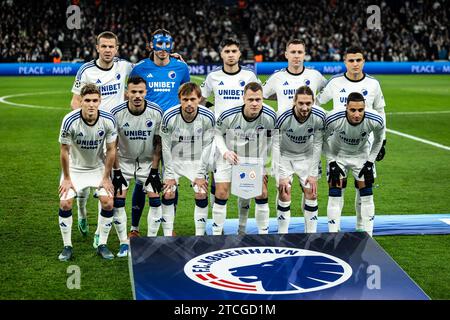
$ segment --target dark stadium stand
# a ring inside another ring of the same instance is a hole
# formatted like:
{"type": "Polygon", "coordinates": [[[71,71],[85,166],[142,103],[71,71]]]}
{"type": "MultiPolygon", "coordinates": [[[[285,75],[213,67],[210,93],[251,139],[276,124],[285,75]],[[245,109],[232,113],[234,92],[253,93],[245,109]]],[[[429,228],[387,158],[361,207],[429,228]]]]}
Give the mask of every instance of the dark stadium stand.
{"type": "Polygon", "coordinates": [[[238,35],[243,45],[243,60],[254,60],[255,55],[263,61],[275,61],[284,60],[284,44],[291,38],[296,37],[304,39],[307,45],[307,61],[340,61],[345,48],[352,44],[362,45],[367,51],[369,61],[400,61],[449,60],[449,31],[450,1],[376,1],[381,10],[381,31],[367,29],[366,20],[370,15],[365,9],[374,2],[366,0],[357,2],[333,0],[301,1],[283,0],[279,1],[259,0],[218,0],[187,1],[173,0],[164,2],[104,0],[66,1],[27,1],[0,0],[2,9],[0,13],[0,62],[51,62],[55,56],[50,53],[61,49],[63,61],[86,61],[95,57],[95,35],[107,29],[117,33],[121,42],[119,55],[134,62],[147,56],[146,37],[154,30],[161,27],[168,29],[175,35],[176,51],[182,54],[187,62],[196,63],[218,62],[220,58],[218,45],[225,36],[238,35]],[[79,4],[81,11],[81,29],[69,30],[66,25],[66,10],[70,4],[79,4]]]}

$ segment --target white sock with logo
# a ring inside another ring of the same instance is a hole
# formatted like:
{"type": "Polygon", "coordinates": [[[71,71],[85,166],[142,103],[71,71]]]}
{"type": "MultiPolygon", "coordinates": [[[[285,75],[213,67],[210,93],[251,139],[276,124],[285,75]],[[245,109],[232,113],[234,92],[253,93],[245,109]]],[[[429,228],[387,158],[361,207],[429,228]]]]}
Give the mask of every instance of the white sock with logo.
{"type": "Polygon", "coordinates": [[[277,211],[278,231],[279,234],[284,234],[288,233],[289,224],[290,224],[291,213],[290,209],[291,201],[284,201],[278,200],[277,211]]]}

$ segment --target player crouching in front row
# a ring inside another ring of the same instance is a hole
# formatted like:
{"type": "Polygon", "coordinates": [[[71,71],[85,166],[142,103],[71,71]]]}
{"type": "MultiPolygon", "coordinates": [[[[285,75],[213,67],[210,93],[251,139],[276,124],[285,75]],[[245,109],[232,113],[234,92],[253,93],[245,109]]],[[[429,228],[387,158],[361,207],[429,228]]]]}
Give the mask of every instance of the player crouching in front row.
{"type": "Polygon", "coordinates": [[[208,218],[207,182],[206,178],[208,161],[214,136],[214,129],[215,121],[214,114],[204,106],[199,105],[201,98],[201,89],[197,84],[189,82],[182,85],[178,91],[179,104],[167,110],[164,114],[160,131],[164,170],[163,175],[164,181],[162,217],[162,228],[165,236],[171,236],[173,230],[175,193],[179,178],[183,176],[190,180],[195,193],[195,208],[194,212],[195,230],[195,235],[200,236],[205,235],[207,216],[208,218]]]}
{"type": "MultiPolygon", "coordinates": [[[[215,141],[221,157],[217,158],[215,176],[216,185],[215,202],[213,206],[213,235],[221,235],[226,217],[226,205],[229,195],[232,176],[232,166],[245,162],[249,164],[256,160],[257,164],[261,161],[263,166],[265,153],[271,149],[271,132],[275,128],[276,114],[272,108],[263,104],[262,86],[256,82],[250,82],[244,88],[244,105],[232,108],[223,112],[217,119],[215,141]],[[265,146],[260,141],[268,141],[265,146]]],[[[252,169],[249,176],[253,173],[253,181],[261,176],[262,194],[255,197],[255,218],[259,234],[268,234],[269,224],[269,210],[267,185],[268,179],[266,174],[258,175],[252,169]]]]}
{"type": "Polygon", "coordinates": [[[372,187],[374,180],[374,163],[382,146],[384,125],[383,118],[374,110],[366,110],[364,97],[360,93],[354,92],[348,95],[346,108],[338,108],[329,113],[326,119],[326,132],[324,138],[326,143],[325,150],[328,166],[329,196],[327,210],[329,232],[336,232],[340,231],[340,222],[341,210],[340,199],[343,185],[347,177],[347,172],[351,170],[357,185],[361,200],[361,219],[364,231],[368,232],[372,237],[375,210],[372,187]],[[372,146],[368,141],[371,132],[373,132],[374,140],[372,146]]]}
{"type": "Polygon", "coordinates": [[[100,238],[97,253],[106,259],[112,259],[113,255],[106,245],[108,236],[112,225],[113,215],[113,197],[114,189],[110,177],[116,151],[115,147],[117,135],[114,116],[109,113],[98,109],[101,101],[99,89],[93,84],[86,84],[81,91],[81,109],[76,109],[65,116],[62,122],[59,140],[60,144],[60,159],[62,170],[59,192],[60,199],[59,224],[64,244],[64,248],[59,257],[60,262],[71,260],[73,251],[71,237],[73,200],[78,192],[83,193],[86,188],[97,188],[96,193],[101,203],[101,215],[99,221],[100,238]],[[103,163],[103,147],[106,143],[106,158],[103,163]]]}

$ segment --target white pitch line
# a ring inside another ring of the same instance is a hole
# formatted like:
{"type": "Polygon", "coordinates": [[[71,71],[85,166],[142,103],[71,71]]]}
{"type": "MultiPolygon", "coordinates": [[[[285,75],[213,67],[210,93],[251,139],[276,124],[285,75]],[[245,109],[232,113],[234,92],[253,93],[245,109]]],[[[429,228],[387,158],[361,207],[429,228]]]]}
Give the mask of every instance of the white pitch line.
{"type": "Polygon", "coordinates": [[[450,113],[450,110],[446,110],[444,111],[426,111],[408,112],[389,112],[385,114],[387,115],[415,115],[432,114],[445,114],[450,113]]]}
{"type": "Polygon", "coordinates": [[[431,145],[435,147],[440,148],[445,150],[450,151],[450,147],[437,143],[424,139],[414,136],[397,131],[390,129],[386,128],[386,131],[390,133],[398,135],[404,137],[420,142],[431,145]]]}
{"type": "Polygon", "coordinates": [[[66,92],[68,91],[63,91],[59,90],[61,91],[55,91],[39,92],[27,93],[17,94],[0,97],[0,103],[1,103],[18,107],[32,108],[35,109],[47,109],[62,110],[62,108],[46,106],[35,105],[25,104],[21,104],[8,101],[6,99],[24,96],[37,95],[42,95],[46,94],[59,93],[66,92]]]}

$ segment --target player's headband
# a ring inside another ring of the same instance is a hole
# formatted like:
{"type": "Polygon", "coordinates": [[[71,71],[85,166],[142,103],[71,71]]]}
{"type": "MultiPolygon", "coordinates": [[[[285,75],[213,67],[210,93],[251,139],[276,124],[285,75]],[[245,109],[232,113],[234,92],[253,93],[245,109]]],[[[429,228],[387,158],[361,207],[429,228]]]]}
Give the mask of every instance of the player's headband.
{"type": "Polygon", "coordinates": [[[153,36],[152,44],[153,42],[153,50],[158,51],[164,50],[165,51],[169,53],[171,52],[173,45],[173,40],[171,36],[167,34],[157,34],[153,36]]]}

